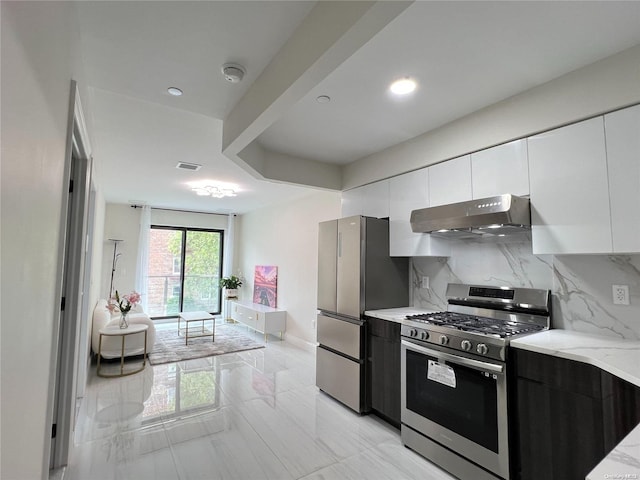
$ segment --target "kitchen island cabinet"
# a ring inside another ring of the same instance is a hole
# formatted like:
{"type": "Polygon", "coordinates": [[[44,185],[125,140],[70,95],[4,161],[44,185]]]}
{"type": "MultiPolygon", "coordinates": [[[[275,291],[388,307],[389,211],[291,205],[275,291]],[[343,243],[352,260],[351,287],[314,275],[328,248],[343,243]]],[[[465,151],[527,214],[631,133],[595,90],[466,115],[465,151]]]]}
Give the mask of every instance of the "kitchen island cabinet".
{"type": "Polygon", "coordinates": [[[397,428],[400,428],[401,382],[400,376],[401,364],[400,331],[401,327],[399,323],[371,317],[367,317],[368,341],[367,369],[369,373],[368,389],[371,409],[379,416],[397,428]]]}
{"type": "Polygon", "coordinates": [[[536,480],[542,478],[552,480],[583,480],[596,465],[640,422],[640,388],[595,366],[564,358],[515,348],[510,350],[513,367],[511,377],[511,422],[511,461],[513,478],[521,480],[536,480]]]}

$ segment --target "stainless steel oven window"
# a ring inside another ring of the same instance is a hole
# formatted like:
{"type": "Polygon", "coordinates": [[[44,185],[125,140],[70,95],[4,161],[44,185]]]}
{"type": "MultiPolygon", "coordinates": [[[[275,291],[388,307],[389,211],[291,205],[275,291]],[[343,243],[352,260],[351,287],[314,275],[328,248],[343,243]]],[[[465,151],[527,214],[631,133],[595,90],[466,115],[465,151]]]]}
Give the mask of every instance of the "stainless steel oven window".
{"type": "Polygon", "coordinates": [[[497,381],[491,374],[446,361],[447,366],[455,373],[456,388],[427,378],[430,360],[439,362],[437,358],[408,350],[406,354],[406,408],[498,454],[498,438],[497,381]]]}

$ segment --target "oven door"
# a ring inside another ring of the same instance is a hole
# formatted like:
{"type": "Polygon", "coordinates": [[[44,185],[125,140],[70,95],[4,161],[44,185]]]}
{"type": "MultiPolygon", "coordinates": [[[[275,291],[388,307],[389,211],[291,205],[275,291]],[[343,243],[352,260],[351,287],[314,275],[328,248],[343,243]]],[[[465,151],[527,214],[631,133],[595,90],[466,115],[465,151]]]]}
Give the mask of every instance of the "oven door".
{"type": "Polygon", "coordinates": [[[509,479],[508,450],[508,433],[505,364],[495,361],[486,361],[463,356],[441,347],[421,344],[403,339],[401,349],[402,368],[401,413],[402,423],[450,450],[505,479],[509,479]]]}

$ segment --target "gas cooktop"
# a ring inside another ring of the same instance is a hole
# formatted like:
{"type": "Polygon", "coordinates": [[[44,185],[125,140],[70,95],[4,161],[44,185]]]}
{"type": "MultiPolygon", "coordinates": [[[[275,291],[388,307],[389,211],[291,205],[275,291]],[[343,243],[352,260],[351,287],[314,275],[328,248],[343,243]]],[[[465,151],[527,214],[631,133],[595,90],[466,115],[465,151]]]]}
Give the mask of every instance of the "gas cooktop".
{"type": "Polygon", "coordinates": [[[436,345],[442,348],[505,361],[507,345],[511,339],[550,328],[550,292],[546,290],[510,287],[494,287],[460,284],[449,284],[447,288],[447,311],[414,315],[408,315],[402,323],[401,336],[412,342],[436,345]]]}
{"type": "Polygon", "coordinates": [[[544,326],[516,322],[455,312],[447,311],[433,313],[406,316],[407,320],[415,321],[426,324],[446,327],[462,331],[492,336],[498,338],[504,338],[523,333],[543,330],[544,326]]]}

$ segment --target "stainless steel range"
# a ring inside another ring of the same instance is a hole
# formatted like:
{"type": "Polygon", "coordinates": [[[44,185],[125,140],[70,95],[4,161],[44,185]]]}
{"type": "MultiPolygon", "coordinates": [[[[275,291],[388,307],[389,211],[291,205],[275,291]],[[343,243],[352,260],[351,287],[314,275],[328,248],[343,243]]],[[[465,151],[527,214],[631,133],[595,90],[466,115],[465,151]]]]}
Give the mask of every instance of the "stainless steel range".
{"type": "Polygon", "coordinates": [[[448,284],[447,293],[448,311],[409,316],[402,324],[402,390],[401,431],[404,444],[462,479],[509,479],[508,423],[507,416],[507,347],[510,339],[550,328],[550,291],[537,289],[448,284]]]}

